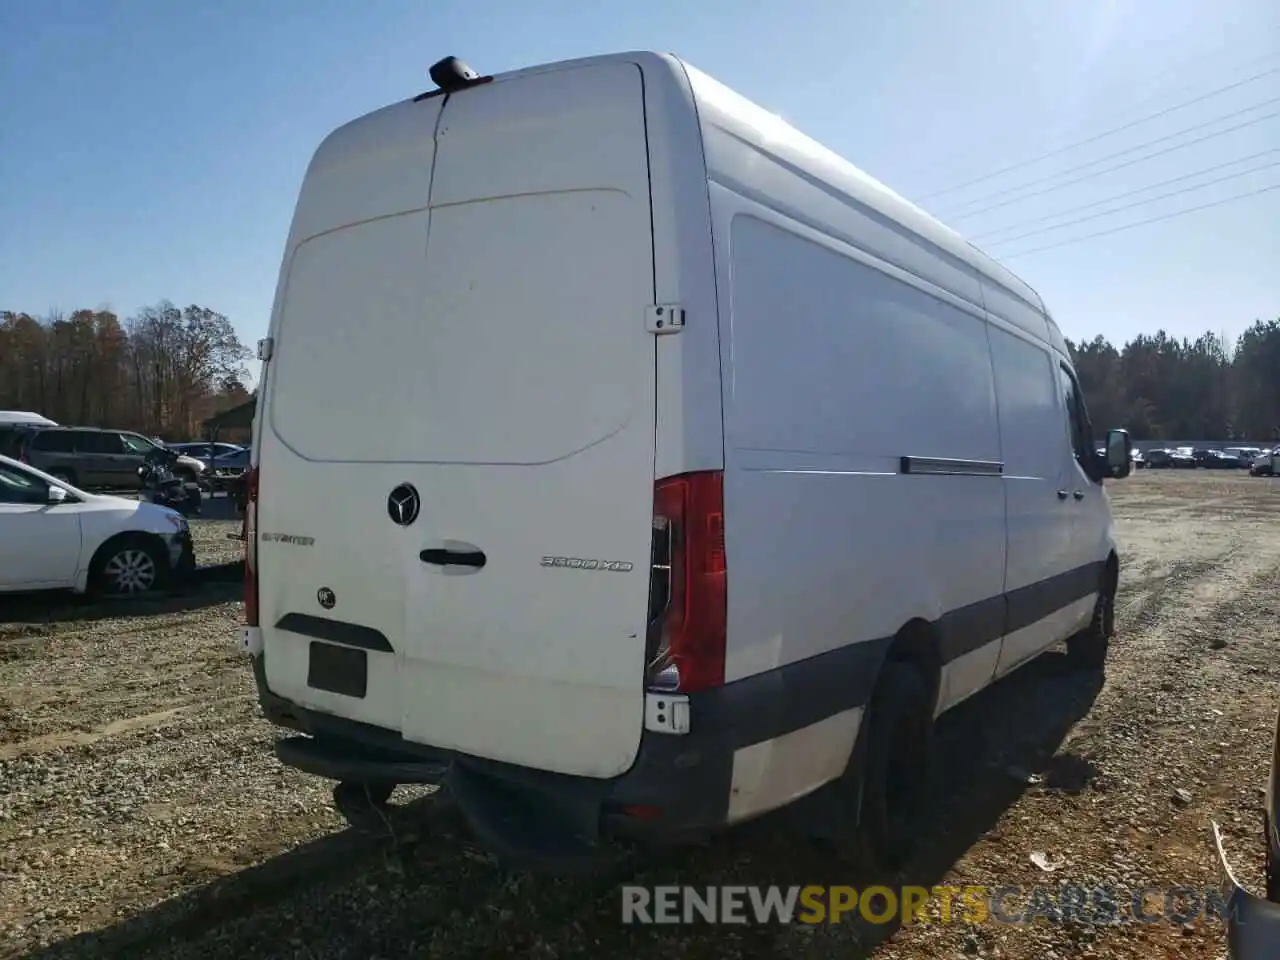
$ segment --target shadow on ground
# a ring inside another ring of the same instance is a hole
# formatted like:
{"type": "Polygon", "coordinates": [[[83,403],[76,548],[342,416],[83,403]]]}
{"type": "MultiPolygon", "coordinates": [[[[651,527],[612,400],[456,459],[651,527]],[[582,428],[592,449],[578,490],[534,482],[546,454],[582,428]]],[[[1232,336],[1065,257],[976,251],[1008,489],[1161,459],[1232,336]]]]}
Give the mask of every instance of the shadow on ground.
{"type": "MultiPolygon", "coordinates": [[[[653,854],[607,876],[588,880],[551,880],[504,872],[472,847],[451,803],[430,798],[397,811],[399,842],[373,841],[346,831],[310,843],[168,901],[96,933],[68,939],[28,956],[34,960],[74,957],[305,957],[310,958],[398,956],[465,958],[537,955],[560,958],[602,956],[712,958],[839,955],[846,960],[869,956],[895,927],[850,923],[812,928],[803,935],[779,926],[713,926],[643,927],[622,925],[620,884],[762,885],[867,884],[826,851],[783,830],[778,817],[749,824],[705,846],[653,854]]],[[[1102,676],[1070,671],[1063,656],[1048,654],[949,713],[939,724],[935,753],[935,796],[916,859],[894,883],[931,887],[942,882],[952,866],[1027,789],[1082,791],[1097,772],[1087,758],[1057,753],[1068,731],[1089,709],[1101,687],[1102,676]]]]}
{"type": "Polygon", "coordinates": [[[171,614],[200,609],[243,599],[243,563],[234,562],[197,568],[192,582],[170,592],[132,599],[100,599],[58,591],[0,596],[0,624],[40,624],[80,622],[171,614]]]}
{"type": "MultiPolygon", "coordinates": [[[[236,506],[236,501],[234,497],[221,491],[214,493],[203,491],[201,511],[197,519],[214,520],[221,520],[240,519],[240,514],[236,506]]],[[[93,491],[99,493],[137,500],[144,499],[143,495],[137,490],[104,490],[93,491]]]]}

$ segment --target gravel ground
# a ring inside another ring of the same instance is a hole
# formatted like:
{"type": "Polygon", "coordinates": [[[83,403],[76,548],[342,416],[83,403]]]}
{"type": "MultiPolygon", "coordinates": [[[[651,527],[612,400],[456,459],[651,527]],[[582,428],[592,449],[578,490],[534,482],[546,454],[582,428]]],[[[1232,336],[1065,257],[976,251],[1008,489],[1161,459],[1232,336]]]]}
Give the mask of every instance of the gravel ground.
{"type": "MultiPolygon", "coordinates": [[[[620,924],[617,879],[555,882],[502,872],[471,844],[448,804],[429,795],[411,796],[394,821],[396,842],[365,840],[345,830],[330,805],[329,783],[288,771],[272,759],[273,731],[259,716],[247,666],[232,653],[240,606],[234,584],[210,584],[193,596],[135,606],[27,602],[0,614],[0,957],[242,958],[551,957],[711,958],[785,956],[908,960],[960,956],[1015,959],[1223,957],[1222,928],[1215,923],[1086,925],[927,924],[906,926],[878,945],[865,925],[639,928],[620,924]]],[[[1072,672],[1052,653],[949,714],[939,726],[937,799],[920,856],[904,879],[919,884],[1109,883],[1119,887],[1204,885],[1216,877],[1209,822],[1218,819],[1243,878],[1257,888],[1262,858],[1260,803],[1276,709],[1274,644],[1280,637],[1280,482],[1235,475],[1146,471],[1111,487],[1123,560],[1117,637],[1105,680],[1072,672]]],[[[735,832],[703,848],[668,853],[625,872],[632,883],[849,883],[836,863],[764,822],[735,832]]],[[[235,558],[234,521],[194,522],[201,563],[235,558]]]]}

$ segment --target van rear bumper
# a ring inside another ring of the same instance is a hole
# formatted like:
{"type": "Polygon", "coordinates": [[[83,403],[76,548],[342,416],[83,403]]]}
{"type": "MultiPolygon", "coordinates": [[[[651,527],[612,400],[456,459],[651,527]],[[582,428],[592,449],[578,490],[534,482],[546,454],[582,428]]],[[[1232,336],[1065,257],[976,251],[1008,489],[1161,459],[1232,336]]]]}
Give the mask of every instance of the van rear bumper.
{"type": "Polygon", "coordinates": [[[589,848],[605,837],[662,844],[696,841],[727,827],[736,753],[748,746],[778,737],[868,702],[888,643],[872,642],[855,644],[690,697],[690,732],[679,736],[644,730],[634,763],[625,774],[606,780],[554,773],[457,753],[403,740],[398,732],[305,709],[269,691],[262,653],[253,657],[253,669],[264,714],[273,723],[302,735],[278,741],[276,754],[285,765],[340,782],[425,783],[447,786],[473,828],[488,845],[516,860],[529,852],[520,842],[521,836],[540,847],[554,834],[589,848]]]}
{"type": "Polygon", "coordinates": [[[724,827],[727,817],[734,749],[725,724],[703,711],[690,734],[681,736],[644,732],[633,767],[620,777],[604,780],[548,772],[467,755],[406,741],[397,732],[305,709],[272,693],[267,687],[263,656],[253,657],[253,669],[264,714],[270,722],[303,735],[279,740],[275,750],[282,763],[314,775],[340,781],[445,784],[467,795],[482,793],[487,783],[500,791],[523,795],[523,799],[543,798],[577,814],[568,825],[574,834],[593,840],[603,835],[676,842],[706,835],[724,827]],[[628,815],[627,808],[644,808],[639,816],[628,815]]]}

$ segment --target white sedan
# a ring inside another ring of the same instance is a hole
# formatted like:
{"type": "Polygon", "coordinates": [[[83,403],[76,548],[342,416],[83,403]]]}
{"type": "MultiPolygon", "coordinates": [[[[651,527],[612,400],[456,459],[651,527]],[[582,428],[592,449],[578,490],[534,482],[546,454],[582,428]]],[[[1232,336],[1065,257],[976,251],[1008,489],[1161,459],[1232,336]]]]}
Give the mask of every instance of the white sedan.
{"type": "Polygon", "coordinates": [[[114,596],[136,596],[164,586],[174,575],[189,573],[195,563],[188,521],[177,511],[144,501],[88,493],[25,464],[0,455],[0,592],[63,589],[114,596]]]}

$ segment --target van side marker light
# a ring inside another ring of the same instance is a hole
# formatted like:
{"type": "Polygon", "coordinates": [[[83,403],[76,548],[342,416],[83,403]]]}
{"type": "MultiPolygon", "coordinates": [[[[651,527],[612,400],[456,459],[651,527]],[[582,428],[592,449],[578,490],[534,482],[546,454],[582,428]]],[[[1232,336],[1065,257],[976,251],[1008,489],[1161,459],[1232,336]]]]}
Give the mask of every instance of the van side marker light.
{"type": "Polygon", "coordinates": [[[689,703],[687,695],[647,692],[645,700],[645,730],[672,735],[686,735],[690,729],[690,718],[689,703]]]}
{"type": "Polygon", "coordinates": [[[658,335],[677,333],[684,328],[686,321],[686,312],[684,308],[678,305],[667,304],[663,305],[655,305],[647,307],[645,315],[646,331],[658,335]]]}
{"type": "Polygon", "coordinates": [[[254,626],[242,626],[239,646],[242,653],[251,657],[258,657],[263,651],[263,641],[261,628],[254,626]]]}

